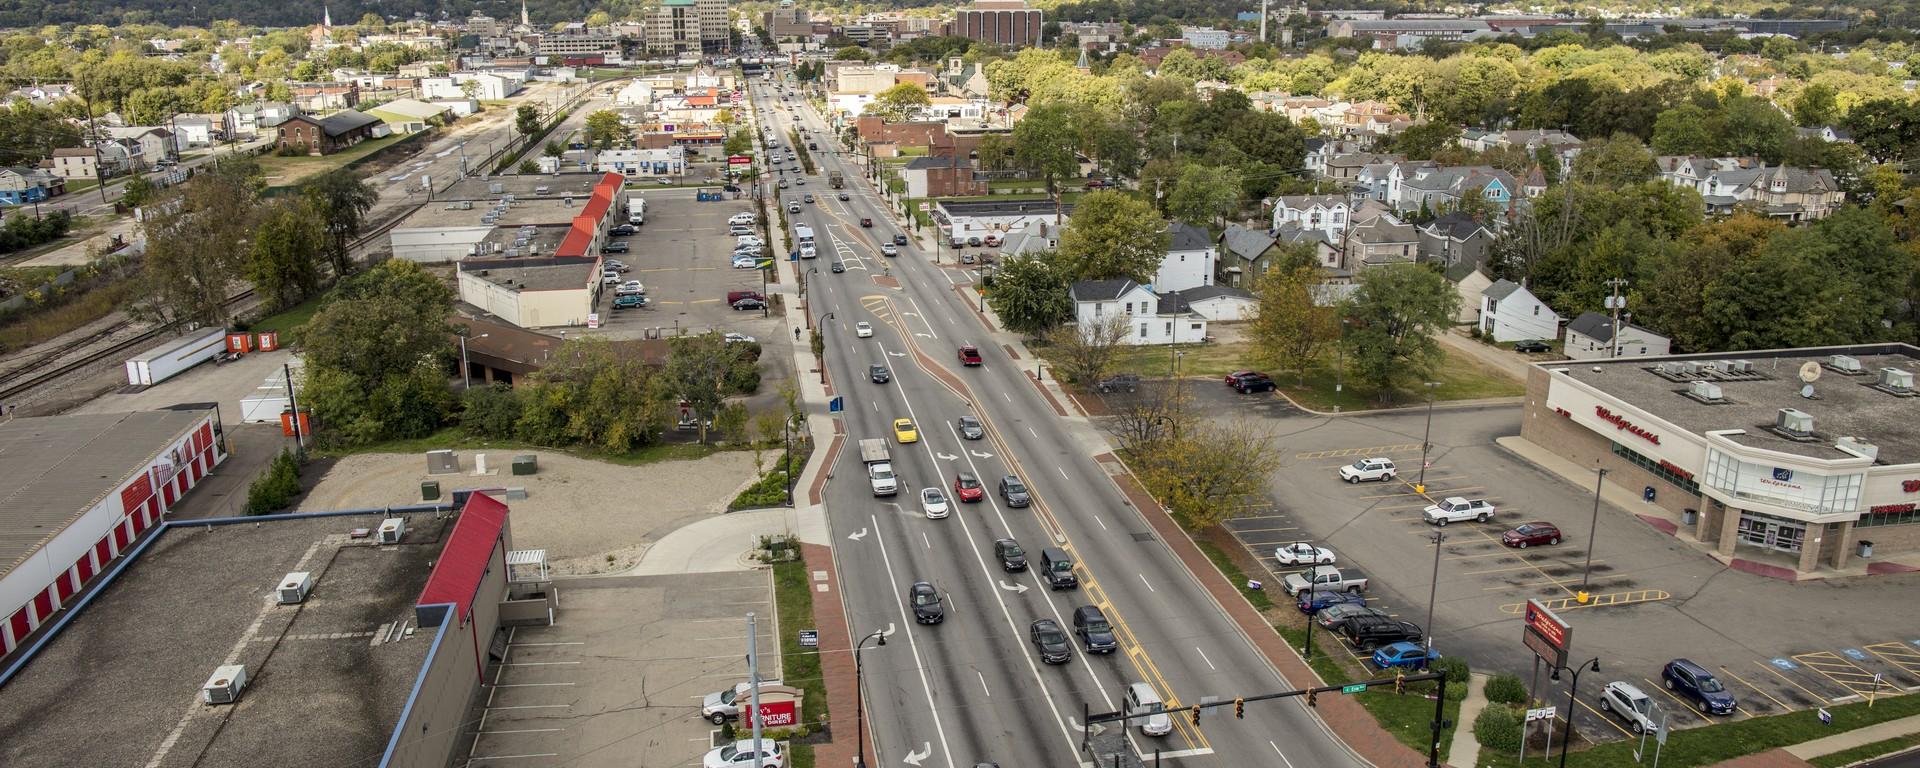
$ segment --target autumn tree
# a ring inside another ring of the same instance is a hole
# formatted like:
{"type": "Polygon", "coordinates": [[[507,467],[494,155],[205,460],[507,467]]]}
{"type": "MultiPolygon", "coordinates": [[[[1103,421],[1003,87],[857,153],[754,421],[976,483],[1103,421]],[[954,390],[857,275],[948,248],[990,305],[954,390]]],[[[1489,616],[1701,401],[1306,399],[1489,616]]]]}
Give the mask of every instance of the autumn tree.
{"type": "Polygon", "coordinates": [[[146,297],[137,312],[165,322],[184,320],[225,326],[233,319],[226,301],[246,266],[246,244],[251,218],[259,190],[254,166],[243,162],[227,162],[159,196],[149,208],[140,225],[147,246],[141,264],[146,297]]]}
{"type": "Polygon", "coordinates": [[[1303,386],[1306,374],[1320,358],[1323,349],[1337,340],[1340,324],[1335,308],[1323,305],[1317,294],[1322,282],[1318,267],[1313,263],[1311,251],[1306,251],[1304,259],[1282,257],[1282,263],[1261,274],[1255,285],[1255,294],[1259,304],[1259,313],[1250,327],[1256,359],[1279,370],[1295,372],[1303,386]]]}
{"type": "Polygon", "coordinates": [[[599,110],[588,115],[585,124],[585,135],[586,143],[600,150],[612,149],[615,145],[624,143],[630,138],[630,130],[622,121],[619,113],[612,110],[599,110]]]}
{"type": "Polygon", "coordinates": [[[1057,327],[1047,334],[1048,357],[1059,376],[1083,387],[1091,386],[1104,376],[1131,330],[1130,317],[1123,315],[1105,317],[1057,327]]]}
{"type": "Polygon", "coordinates": [[[1104,190],[1088,193],[1078,201],[1069,225],[1062,234],[1059,252],[1059,264],[1069,281],[1126,278],[1141,283],[1150,282],[1167,251],[1170,239],[1166,223],[1148,203],[1125,193],[1104,190]]]}

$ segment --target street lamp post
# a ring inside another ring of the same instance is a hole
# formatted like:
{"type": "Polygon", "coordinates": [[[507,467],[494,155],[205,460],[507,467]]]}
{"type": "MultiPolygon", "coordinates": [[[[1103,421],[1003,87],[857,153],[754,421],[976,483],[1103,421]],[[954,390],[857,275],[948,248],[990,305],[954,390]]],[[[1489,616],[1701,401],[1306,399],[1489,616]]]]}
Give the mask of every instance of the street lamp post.
{"type": "Polygon", "coordinates": [[[1438,386],[1438,382],[1426,382],[1423,384],[1427,392],[1427,411],[1425,431],[1423,437],[1419,482],[1416,485],[1415,490],[1419,493],[1425,493],[1425,486],[1424,479],[1428,461],[1428,455],[1430,448],[1431,423],[1433,408],[1433,389],[1438,386]]]}
{"type": "Polygon", "coordinates": [[[1446,538],[1444,532],[1435,529],[1432,535],[1432,540],[1434,544],[1434,560],[1428,610],[1425,628],[1425,649],[1430,652],[1432,648],[1432,639],[1434,632],[1433,618],[1437,591],[1438,572],[1443,543],[1446,538]]]}
{"type": "MultiPolygon", "coordinates": [[[[1574,708],[1579,677],[1582,671],[1589,670],[1596,672],[1600,670],[1599,659],[1595,657],[1587,662],[1579,665],[1570,670],[1572,678],[1568,694],[1567,733],[1563,735],[1561,753],[1559,763],[1560,768],[1565,768],[1568,748],[1573,728],[1574,708]]],[[[1550,679],[1557,681],[1561,670],[1566,667],[1555,667],[1550,679]]]]}
{"type": "Polygon", "coordinates": [[[984,301],[986,291],[991,281],[993,270],[992,265],[983,265],[980,271],[982,278],[981,290],[979,292],[980,311],[983,315],[985,310],[984,301]]]}
{"type": "Polygon", "coordinates": [[[1600,505],[1602,486],[1608,470],[1604,468],[1599,468],[1597,474],[1592,515],[1590,522],[1590,529],[1581,585],[1576,595],[1579,602],[1586,603],[1590,597],[1588,590],[1591,567],[1592,555],[1597,534],[1597,518],[1600,505]]]}
{"type": "Polygon", "coordinates": [[[865,768],[865,749],[863,703],[863,676],[860,655],[862,647],[870,640],[878,639],[877,647],[884,647],[886,643],[884,630],[876,630],[860,640],[854,650],[854,659],[856,674],[856,731],[857,757],[854,768],[865,768]]]}
{"type": "MultiPolygon", "coordinates": [[[[463,389],[470,389],[470,371],[467,353],[467,336],[462,333],[459,337],[460,341],[462,374],[463,378],[463,389]]],[[[486,338],[491,334],[482,334],[473,338],[477,339],[486,338]]]]}
{"type": "Polygon", "coordinates": [[[1338,365],[1336,373],[1336,401],[1334,409],[1335,413],[1339,413],[1343,402],[1344,354],[1347,332],[1350,325],[1350,320],[1342,317],[1341,339],[1337,347],[1338,365]]]}

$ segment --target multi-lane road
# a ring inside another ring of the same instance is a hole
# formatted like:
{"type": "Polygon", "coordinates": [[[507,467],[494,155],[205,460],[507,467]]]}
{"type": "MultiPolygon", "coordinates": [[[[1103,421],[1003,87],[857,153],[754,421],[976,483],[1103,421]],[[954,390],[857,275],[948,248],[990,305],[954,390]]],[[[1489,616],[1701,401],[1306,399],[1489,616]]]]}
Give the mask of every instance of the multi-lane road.
{"type": "Polygon", "coordinates": [[[1083,712],[1118,711],[1128,684],[1144,681],[1175,706],[1220,696],[1230,705],[1209,710],[1198,727],[1178,716],[1172,733],[1158,738],[1132,733],[1138,752],[1189,765],[1354,766],[1362,764],[1296,700],[1248,706],[1245,720],[1232,717],[1232,697],[1288,687],[1106,476],[1095,456],[1108,449],[1085,420],[1061,418],[1007,350],[992,343],[961,290],[974,276],[956,267],[936,265],[918,245],[905,246],[897,259],[880,256],[879,245],[901,231],[858,167],[837,151],[831,130],[798,97],[783,103],[774,84],[754,82],[750,90],[762,126],[773,124],[783,148],[796,124],[819,144],[807,185],[773,191],[783,204],[811,192],[817,201],[789,220],[811,226],[820,242],[820,259],[799,264],[808,275],[808,311],[823,330],[833,392],[844,397],[846,442],[824,496],[852,635],[888,629],[888,645],[863,652],[867,714],[875,749],[868,764],[967,768],[988,760],[1007,767],[1076,765],[1092,760],[1081,748],[1083,712]],[[1075,607],[1100,605],[1116,625],[1120,651],[1091,657],[1078,647],[1067,665],[1043,665],[1028,638],[1029,623],[1047,617],[1070,629],[1075,607]],[[1042,546],[1064,546],[1077,559],[1080,588],[1051,592],[1035,571],[1004,573],[992,553],[992,541],[1016,538],[1036,563],[1042,546]],[[871,496],[854,443],[863,438],[886,438],[904,487],[896,497],[871,496]],[[926,519],[917,492],[930,484],[950,489],[959,472],[970,472],[988,487],[984,501],[959,505],[947,519],[926,519]],[[905,596],[910,584],[932,581],[948,599],[943,624],[917,625],[905,596]],[[1007,508],[993,488],[1009,472],[1023,477],[1035,497],[1031,508],[1007,508]],[[962,440],[952,424],[967,414],[987,423],[987,440],[962,440]],[[895,442],[891,423],[900,417],[916,421],[920,441],[904,445],[895,442]],[[956,362],[956,347],[978,342],[985,365],[962,368],[956,362]],[[840,201],[825,180],[833,170],[845,173],[850,201],[840,201]],[[875,362],[889,366],[893,381],[874,385],[866,373],[875,362]],[[855,322],[872,324],[873,337],[856,338],[855,322]],[[828,271],[835,258],[847,265],[844,275],[828,271]]]}

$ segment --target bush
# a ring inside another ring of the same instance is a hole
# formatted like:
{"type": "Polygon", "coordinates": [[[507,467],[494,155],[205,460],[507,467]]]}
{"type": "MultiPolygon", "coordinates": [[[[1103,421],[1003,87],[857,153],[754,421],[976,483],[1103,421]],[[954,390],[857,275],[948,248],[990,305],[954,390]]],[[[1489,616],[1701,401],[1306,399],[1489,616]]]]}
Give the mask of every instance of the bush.
{"type": "Polygon", "coordinates": [[[264,515],[284,509],[301,491],[299,476],[299,460],[290,452],[283,450],[270,464],[267,470],[250,485],[245,512],[249,515],[264,515]]]}
{"type": "Polygon", "coordinates": [[[516,391],[503,383],[495,382],[489,386],[478,389],[468,390],[463,397],[463,407],[460,420],[462,426],[468,435],[481,438],[508,439],[515,436],[516,425],[521,416],[521,402],[516,391]]]}
{"type": "Polygon", "coordinates": [[[1463,700],[1469,688],[1470,668],[1465,659],[1457,656],[1443,656],[1430,664],[1430,671],[1438,672],[1443,671],[1447,674],[1447,697],[1451,700],[1463,700]]]}
{"type": "Polygon", "coordinates": [[[1502,704],[1493,704],[1483,710],[1473,724],[1474,734],[1483,748],[1498,753],[1517,753],[1520,748],[1523,730],[1524,714],[1520,708],[1502,704]]]}
{"type": "Polygon", "coordinates": [[[754,393],[759,387],[761,375],[757,368],[751,363],[741,363],[731,367],[726,377],[726,386],[728,391],[734,394],[748,395],[754,393]]]}
{"type": "Polygon", "coordinates": [[[1501,674],[1493,677],[1486,683],[1485,696],[1491,702],[1518,706],[1526,703],[1528,696],[1525,685],[1515,674],[1501,674]]]}
{"type": "Polygon", "coordinates": [[[738,494],[730,505],[732,509],[745,509],[778,506],[785,505],[787,475],[777,469],[761,476],[759,480],[738,494]]]}

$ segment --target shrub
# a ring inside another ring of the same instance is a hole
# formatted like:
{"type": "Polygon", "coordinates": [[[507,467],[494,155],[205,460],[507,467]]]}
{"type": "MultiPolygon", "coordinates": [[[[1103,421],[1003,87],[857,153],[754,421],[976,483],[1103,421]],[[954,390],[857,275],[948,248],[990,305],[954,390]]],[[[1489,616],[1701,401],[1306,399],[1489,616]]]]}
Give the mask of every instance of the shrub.
{"type": "Polygon", "coordinates": [[[264,515],[286,508],[293,498],[301,492],[299,477],[299,459],[284,449],[270,464],[267,470],[250,485],[245,512],[249,515],[264,515]]]}
{"type": "Polygon", "coordinates": [[[1482,747],[1497,753],[1517,753],[1521,744],[1524,713],[1519,708],[1502,704],[1493,704],[1484,709],[1476,719],[1473,725],[1475,735],[1482,747]]]}
{"type": "Polygon", "coordinates": [[[1430,670],[1436,672],[1444,671],[1447,676],[1447,697],[1451,700],[1460,700],[1465,698],[1469,686],[1470,668],[1465,659],[1457,656],[1443,656],[1431,663],[1430,670]]]}
{"type": "Polygon", "coordinates": [[[496,382],[483,388],[469,390],[464,394],[461,425],[469,435],[482,438],[506,439],[514,437],[516,425],[522,414],[521,402],[516,391],[503,383],[496,382]]]}
{"type": "Polygon", "coordinates": [[[726,385],[729,392],[744,395],[754,393],[759,387],[761,375],[758,369],[751,363],[743,363],[732,366],[726,375],[726,385]]]}
{"type": "Polygon", "coordinates": [[[1490,702],[1513,705],[1522,705],[1526,703],[1528,696],[1524,683],[1516,675],[1508,674],[1500,674],[1491,678],[1486,684],[1484,694],[1490,702]]]}

